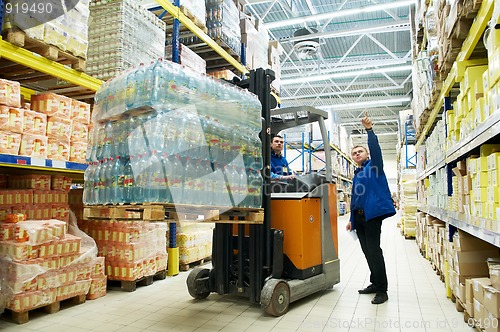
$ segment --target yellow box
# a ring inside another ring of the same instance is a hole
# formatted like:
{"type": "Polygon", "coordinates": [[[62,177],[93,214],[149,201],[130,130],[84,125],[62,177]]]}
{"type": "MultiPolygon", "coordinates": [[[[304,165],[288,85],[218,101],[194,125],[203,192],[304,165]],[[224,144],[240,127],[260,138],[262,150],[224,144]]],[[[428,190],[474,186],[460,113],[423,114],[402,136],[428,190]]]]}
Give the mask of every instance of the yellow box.
{"type": "Polygon", "coordinates": [[[500,184],[500,169],[493,169],[488,173],[489,175],[489,180],[492,186],[499,186],[500,184]]]}
{"type": "Polygon", "coordinates": [[[488,163],[488,169],[490,170],[497,169],[497,168],[500,164],[500,152],[494,152],[487,157],[488,163]]]}
{"type": "Polygon", "coordinates": [[[487,71],[485,71],[482,76],[482,92],[485,93],[490,90],[489,77],[489,70],[487,71]]]}
{"type": "Polygon", "coordinates": [[[480,156],[483,157],[483,156],[486,157],[495,152],[500,152],[500,144],[482,144],[480,148],[480,156]]]}
{"type": "Polygon", "coordinates": [[[494,220],[498,219],[497,218],[497,210],[500,206],[500,204],[497,202],[489,202],[488,205],[488,218],[494,220]]]}
{"type": "Polygon", "coordinates": [[[474,109],[476,105],[476,95],[474,89],[475,88],[472,88],[468,90],[467,95],[467,99],[468,103],[467,108],[469,110],[474,110],[474,109]]]}
{"type": "Polygon", "coordinates": [[[479,187],[484,188],[482,187],[486,188],[488,185],[488,172],[482,172],[475,174],[472,178],[472,187],[475,188],[479,187]]]}
{"type": "Polygon", "coordinates": [[[500,47],[498,46],[493,49],[495,50],[490,53],[489,51],[489,57],[488,55],[490,65],[488,70],[489,72],[489,81],[490,85],[492,85],[496,83],[500,77],[500,70],[499,66],[500,60],[500,47]]]}
{"type": "Polygon", "coordinates": [[[500,195],[500,189],[499,187],[490,185],[486,188],[487,190],[487,201],[490,203],[499,203],[500,201],[499,199],[500,195]]]}
{"type": "Polygon", "coordinates": [[[487,202],[488,200],[488,194],[487,187],[478,187],[473,189],[474,191],[475,201],[478,202],[487,202]]]}
{"type": "Polygon", "coordinates": [[[474,110],[474,122],[476,126],[483,122],[486,119],[484,109],[484,97],[480,97],[476,102],[476,104],[474,110]]]}
{"type": "Polygon", "coordinates": [[[481,156],[478,160],[476,164],[477,169],[477,173],[484,172],[488,171],[488,161],[487,156],[481,156]]]}
{"type": "Polygon", "coordinates": [[[482,76],[484,72],[488,70],[488,65],[484,65],[480,66],[473,66],[466,68],[464,77],[465,89],[467,89],[463,92],[467,92],[470,88],[473,88],[476,81],[482,81],[482,76]]]}
{"type": "Polygon", "coordinates": [[[454,130],[455,126],[455,112],[452,110],[448,110],[446,113],[447,118],[447,122],[448,130],[450,131],[454,130]]]}
{"type": "Polygon", "coordinates": [[[467,172],[470,174],[475,174],[477,171],[476,163],[478,158],[470,157],[466,159],[467,168],[467,172]]]}
{"type": "Polygon", "coordinates": [[[469,98],[467,93],[464,93],[462,97],[460,105],[461,109],[460,112],[460,118],[465,118],[467,113],[468,113],[469,108],[469,104],[468,100],[469,98]]]}

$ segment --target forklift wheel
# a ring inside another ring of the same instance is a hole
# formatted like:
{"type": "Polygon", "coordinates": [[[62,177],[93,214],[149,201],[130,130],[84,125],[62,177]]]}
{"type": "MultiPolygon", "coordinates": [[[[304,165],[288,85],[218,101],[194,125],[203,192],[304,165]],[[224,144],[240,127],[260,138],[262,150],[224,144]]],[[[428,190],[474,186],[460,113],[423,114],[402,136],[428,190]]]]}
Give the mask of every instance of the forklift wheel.
{"type": "Polygon", "coordinates": [[[193,298],[198,299],[204,299],[210,295],[209,284],[209,278],[210,270],[205,268],[194,268],[190,273],[186,281],[189,293],[193,298]],[[199,280],[204,279],[206,280],[199,280]]]}
{"type": "Polygon", "coordinates": [[[283,315],[288,311],[290,302],[290,291],[288,285],[284,282],[280,282],[276,284],[276,285],[273,291],[270,303],[265,309],[266,313],[277,317],[283,315]]]}

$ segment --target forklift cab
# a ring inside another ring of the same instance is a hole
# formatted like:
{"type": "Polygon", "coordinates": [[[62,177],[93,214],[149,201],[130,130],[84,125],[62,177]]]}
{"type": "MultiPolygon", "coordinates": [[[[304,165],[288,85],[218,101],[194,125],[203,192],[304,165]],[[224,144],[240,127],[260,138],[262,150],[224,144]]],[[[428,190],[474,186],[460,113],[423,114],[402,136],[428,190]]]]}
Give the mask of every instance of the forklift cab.
{"type": "Polygon", "coordinates": [[[262,173],[264,181],[262,191],[262,208],[264,220],[260,223],[241,223],[236,220],[230,222],[216,223],[213,236],[212,269],[200,267],[191,271],[186,282],[190,295],[197,299],[206,298],[212,292],[248,297],[250,302],[260,304],[269,315],[280,316],[289,310],[289,304],[313,293],[327,289],[340,282],[340,264],[338,256],[337,225],[337,190],[332,178],[330,149],[325,149],[325,174],[309,174],[298,177],[294,182],[275,184],[270,177],[271,141],[270,133],[318,121],[325,147],[329,147],[325,122],[328,117],[327,112],[311,107],[301,107],[271,110],[273,103],[270,97],[270,84],[274,78],[274,71],[258,69],[251,71],[248,78],[240,82],[239,86],[247,89],[258,96],[262,105],[263,128],[261,135],[264,166],[262,173]]]}

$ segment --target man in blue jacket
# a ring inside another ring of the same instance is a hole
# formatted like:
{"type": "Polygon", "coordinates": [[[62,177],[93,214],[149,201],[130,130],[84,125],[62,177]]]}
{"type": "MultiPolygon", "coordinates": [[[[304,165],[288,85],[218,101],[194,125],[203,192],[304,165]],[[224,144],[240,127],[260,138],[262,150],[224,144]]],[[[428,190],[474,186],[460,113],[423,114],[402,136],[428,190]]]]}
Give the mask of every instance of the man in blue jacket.
{"type": "Polygon", "coordinates": [[[358,291],[361,294],[376,294],[371,303],[380,304],[388,300],[387,290],[388,284],[383,252],[380,246],[381,226],[384,219],[396,214],[388,184],[383,168],[382,152],[376,136],[372,128],[372,123],[367,114],[361,122],[367,132],[370,155],[364,146],[355,146],[352,150],[352,158],[358,166],[354,173],[352,189],[350,221],[345,228],[349,231],[356,231],[364,254],[370,270],[370,285],[358,291]]]}
{"type": "Polygon", "coordinates": [[[295,178],[294,174],[290,168],[288,162],[282,153],[284,146],[284,139],[280,135],[272,135],[271,146],[271,179],[279,181],[287,181],[295,178]]]}

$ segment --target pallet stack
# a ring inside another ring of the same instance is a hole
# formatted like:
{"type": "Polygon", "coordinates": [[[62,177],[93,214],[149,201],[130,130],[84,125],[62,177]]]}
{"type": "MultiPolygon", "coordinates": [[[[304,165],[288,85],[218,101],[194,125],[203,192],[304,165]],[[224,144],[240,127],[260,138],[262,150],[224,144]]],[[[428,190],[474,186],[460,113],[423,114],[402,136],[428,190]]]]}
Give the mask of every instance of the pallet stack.
{"type": "Polygon", "coordinates": [[[81,229],[96,241],[99,255],[105,257],[105,271],[108,280],[120,281],[122,290],[135,291],[136,283],[145,279],[156,277],[164,277],[167,265],[166,238],[167,224],[162,222],[164,218],[164,211],[162,205],[152,205],[136,206],[123,205],[119,206],[92,206],[84,208],[84,220],[81,225],[81,229]]]}
{"type": "Polygon", "coordinates": [[[1,290],[0,298],[6,300],[6,308],[11,311],[13,320],[20,324],[28,321],[30,311],[37,308],[43,307],[50,313],[58,312],[61,301],[73,298],[79,303],[83,303],[88,292],[91,282],[90,272],[95,268],[96,252],[95,246],[84,246],[81,237],[67,233],[67,223],[57,220],[34,220],[24,221],[24,214],[10,214],[0,225],[0,264],[3,268],[0,278],[1,290]]]}

